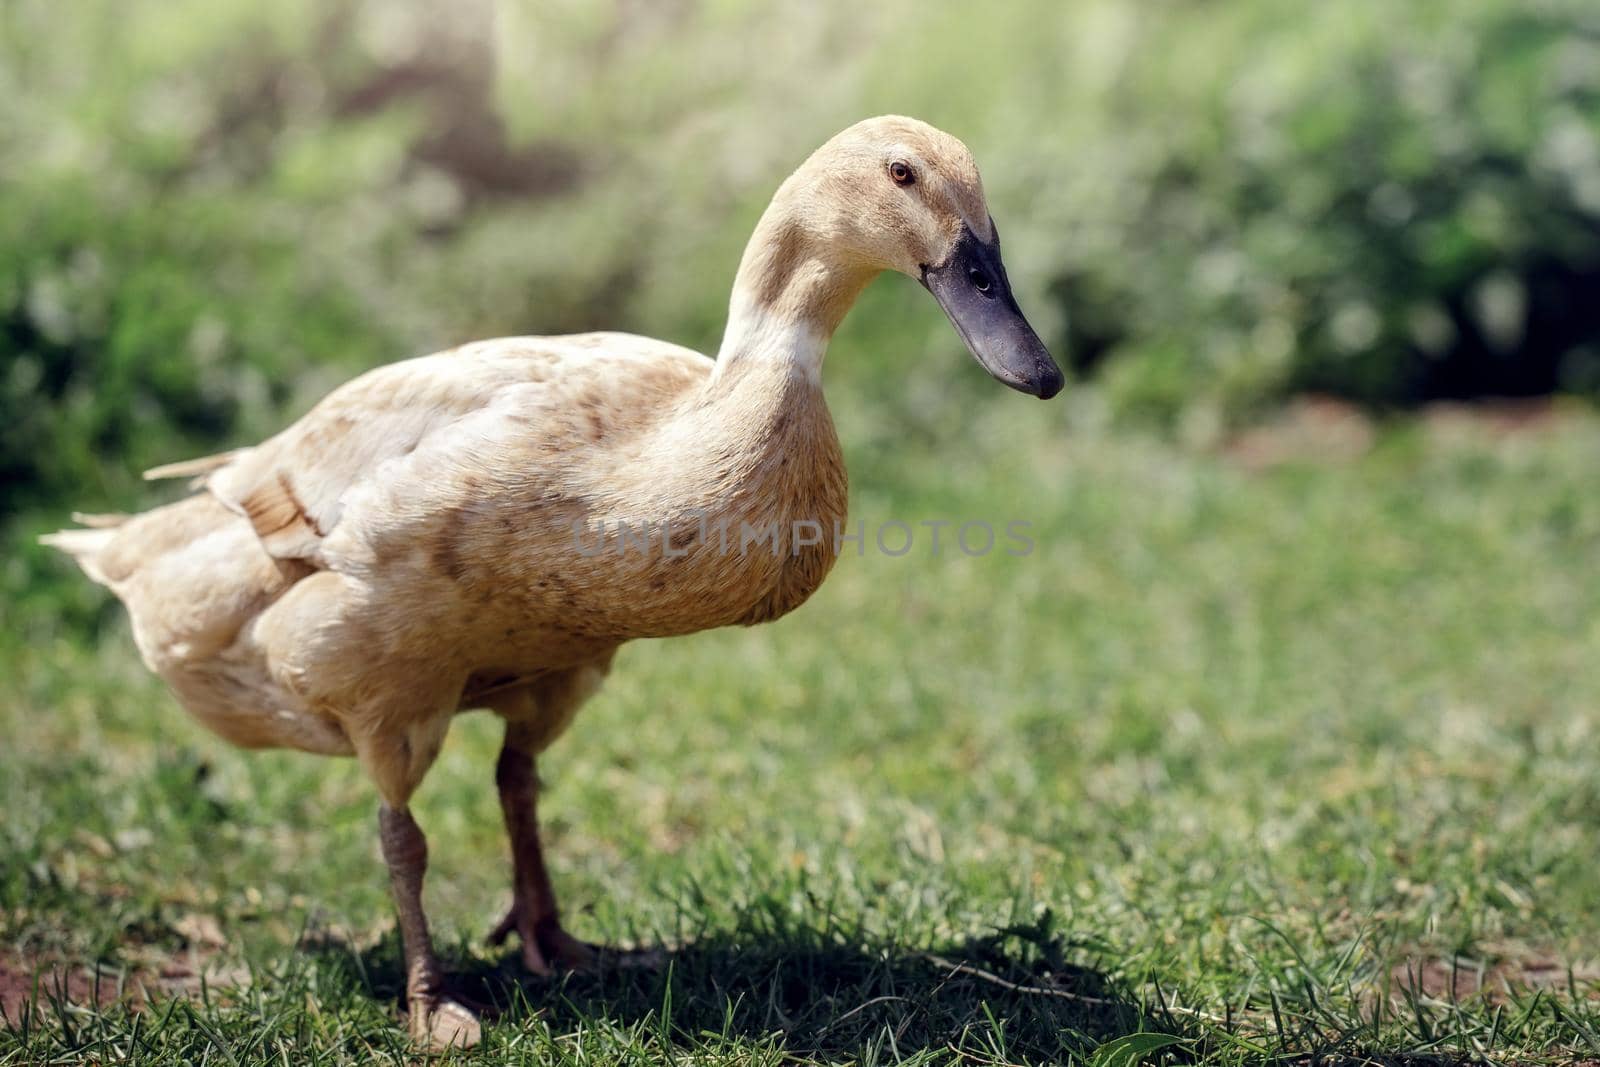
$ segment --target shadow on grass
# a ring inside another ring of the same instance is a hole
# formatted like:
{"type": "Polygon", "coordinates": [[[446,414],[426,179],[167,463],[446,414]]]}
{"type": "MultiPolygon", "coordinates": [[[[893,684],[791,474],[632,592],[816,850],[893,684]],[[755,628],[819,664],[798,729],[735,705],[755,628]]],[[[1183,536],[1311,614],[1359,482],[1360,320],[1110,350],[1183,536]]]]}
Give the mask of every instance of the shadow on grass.
{"type": "MultiPolygon", "coordinates": [[[[453,993],[482,1006],[491,1028],[540,1018],[556,1036],[612,1028],[688,1050],[718,1040],[767,1045],[797,1057],[853,1057],[874,1046],[906,1056],[925,1049],[1012,1061],[1063,1061],[1125,1034],[1153,1030],[1193,1038],[1193,1028],[1120,993],[1101,972],[1063,962],[1071,943],[1048,934],[1047,927],[1014,930],[939,951],[912,951],[806,930],[715,936],[656,953],[653,966],[635,966],[625,955],[592,974],[569,974],[546,980],[523,973],[513,952],[496,961],[447,959],[453,993]]],[[[402,1000],[403,976],[393,935],[363,954],[332,943],[308,944],[306,950],[358,965],[374,997],[402,1000]]]]}

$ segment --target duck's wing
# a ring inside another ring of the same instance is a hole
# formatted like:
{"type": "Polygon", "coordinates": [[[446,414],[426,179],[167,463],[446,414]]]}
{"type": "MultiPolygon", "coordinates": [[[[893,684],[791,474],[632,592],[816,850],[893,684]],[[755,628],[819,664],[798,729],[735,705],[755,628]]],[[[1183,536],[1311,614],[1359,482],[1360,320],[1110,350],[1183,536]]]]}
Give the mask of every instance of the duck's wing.
{"type": "Polygon", "coordinates": [[[425,439],[447,431],[464,417],[487,406],[496,391],[509,384],[505,360],[453,359],[436,355],[381,367],[340,386],[297,422],[256,447],[239,450],[205,477],[203,487],[232,510],[247,518],[264,547],[275,558],[317,560],[322,539],[338,524],[345,494],[365,480],[382,476],[386,466],[414,451],[425,439]]]}
{"type": "MultiPolygon", "coordinates": [[[[352,497],[379,484],[405,482],[416,494],[395,504],[422,517],[435,502],[449,498],[448,487],[430,481],[430,475],[493,461],[497,448],[494,436],[517,431],[507,405],[516,404],[548,422],[580,418],[571,400],[584,391],[628,391],[631,376],[658,377],[663,368],[687,381],[704,376],[709,360],[676,346],[623,335],[585,335],[569,338],[513,338],[476,343],[457,350],[380,367],[336,389],[299,421],[261,445],[225,455],[204,479],[204,487],[227,507],[247,518],[269,555],[324,565],[322,546],[338,525],[352,497]]],[[[175,466],[182,473],[194,473],[204,460],[175,466]]]]}

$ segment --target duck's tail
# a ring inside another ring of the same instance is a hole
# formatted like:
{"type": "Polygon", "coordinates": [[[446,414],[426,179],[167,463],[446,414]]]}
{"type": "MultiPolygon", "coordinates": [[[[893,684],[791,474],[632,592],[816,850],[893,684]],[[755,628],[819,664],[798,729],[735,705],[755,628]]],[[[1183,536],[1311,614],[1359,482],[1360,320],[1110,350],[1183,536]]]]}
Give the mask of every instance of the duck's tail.
{"type": "MultiPolygon", "coordinates": [[[[59,531],[39,537],[40,544],[58,549],[72,556],[86,574],[99,584],[111,586],[111,581],[97,559],[116,536],[117,530],[131,517],[123,514],[94,514],[74,513],[72,519],[84,528],[59,531]]],[[[191,488],[201,488],[209,474],[235,459],[244,450],[236,449],[210,456],[158,466],[144,472],[144,479],[191,478],[191,488]]]]}
{"type": "Polygon", "coordinates": [[[41,536],[39,540],[41,544],[58,549],[73,557],[83,571],[93,580],[108,587],[111,583],[97,562],[98,557],[116,535],[118,527],[127,519],[127,515],[74,513],[72,518],[85,528],[63,530],[41,536]]]}

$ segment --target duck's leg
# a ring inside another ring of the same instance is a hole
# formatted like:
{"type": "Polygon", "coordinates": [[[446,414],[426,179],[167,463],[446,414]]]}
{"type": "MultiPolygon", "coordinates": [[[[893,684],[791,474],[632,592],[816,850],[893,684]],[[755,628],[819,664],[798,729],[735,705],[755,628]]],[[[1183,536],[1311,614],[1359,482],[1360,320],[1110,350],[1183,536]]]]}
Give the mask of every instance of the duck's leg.
{"type": "Polygon", "coordinates": [[[397,908],[404,952],[411,1035],[415,1041],[435,1047],[469,1047],[481,1040],[481,1024],[473,1011],[443,995],[443,975],[432,945],[420,894],[427,863],[427,845],[422,831],[406,808],[397,811],[384,802],[379,809],[380,839],[397,908]]]}
{"type": "Polygon", "coordinates": [[[407,733],[397,744],[392,738],[356,739],[356,751],[384,797],[379,808],[380,843],[396,905],[404,955],[410,1033],[414,1041],[433,1048],[470,1047],[481,1041],[481,1025],[475,1012],[444,994],[443,973],[433,947],[422,902],[422,888],[427,865],[427,842],[408,808],[408,799],[437,752],[443,733],[443,725],[407,733]]]}
{"type": "Polygon", "coordinates": [[[567,728],[585,700],[598,689],[609,667],[614,649],[588,665],[547,675],[534,683],[503,694],[492,706],[506,721],[506,732],[495,775],[513,857],[513,902],[509,912],[490,934],[491,943],[500,944],[514,931],[519,937],[524,965],[537,974],[548,974],[557,966],[580,970],[594,967],[597,949],[569,935],[561,926],[554,892],[544,860],[537,824],[538,779],[535,758],[567,728]]]}
{"type": "Polygon", "coordinates": [[[558,908],[542,852],[537,823],[538,779],[530,735],[534,733],[524,724],[510,721],[496,770],[496,780],[512,853],[513,867],[513,902],[510,910],[489,936],[491,943],[500,944],[513,930],[519,935],[523,965],[535,974],[550,975],[556,966],[572,969],[590,969],[595,962],[595,949],[568,934],[560,925],[558,908]]]}

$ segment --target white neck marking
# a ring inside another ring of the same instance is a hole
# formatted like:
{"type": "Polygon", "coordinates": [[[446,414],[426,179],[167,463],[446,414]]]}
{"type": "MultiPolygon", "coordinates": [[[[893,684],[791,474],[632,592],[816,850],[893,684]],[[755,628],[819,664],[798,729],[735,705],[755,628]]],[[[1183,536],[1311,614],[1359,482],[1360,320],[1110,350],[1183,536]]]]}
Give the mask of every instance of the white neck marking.
{"type": "Polygon", "coordinates": [[[809,322],[777,314],[736,293],[731,303],[729,322],[717,357],[714,376],[720,376],[733,364],[748,366],[762,365],[784,370],[812,385],[820,386],[822,364],[829,338],[809,322]]]}

